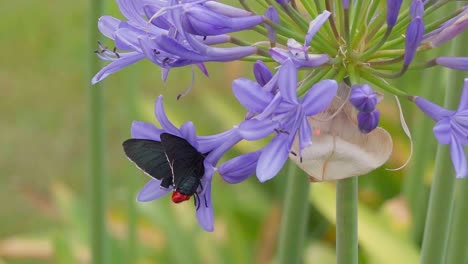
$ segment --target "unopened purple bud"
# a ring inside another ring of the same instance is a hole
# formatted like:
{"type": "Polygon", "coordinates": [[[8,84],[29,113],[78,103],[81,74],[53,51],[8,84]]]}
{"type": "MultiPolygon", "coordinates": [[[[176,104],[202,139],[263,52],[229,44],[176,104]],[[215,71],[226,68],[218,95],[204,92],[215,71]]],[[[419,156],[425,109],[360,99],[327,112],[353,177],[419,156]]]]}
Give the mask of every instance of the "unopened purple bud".
{"type": "Polygon", "coordinates": [[[349,98],[349,100],[354,107],[361,112],[368,112],[366,113],[372,112],[375,108],[377,104],[377,96],[376,94],[368,84],[363,84],[365,85],[354,85],[352,88],[351,94],[349,98]]]}
{"type": "Polygon", "coordinates": [[[184,12],[182,19],[184,29],[189,33],[202,36],[218,35],[228,33],[249,29],[263,22],[263,16],[254,16],[232,17],[225,16],[214,12],[207,8],[200,6],[193,6],[184,12]]]}
{"type": "Polygon", "coordinates": [[[424,34],[425,28],[423,20],[419,17],[417,17],[410,22],[406,31],[405,48],[404,61],[404,65],[409,65],[413,59],[416,53],[417,49],[423,38],[424,34]]]}
{"type": "MultiPolygon", "coordinates": [[[[264,16],[276,24],[279,24],[280,21],[279,16],[277,11],[273,6],[269,6],[266,11],[264,16]]],[[[266,24],[265,25],[265,26],[267,30],[269,39],[271,43],[276,43],[276,30],[271,27],[270,25],[266,24]]]]}
{"type": "Polygon", "coordinates": [[[359,112],[357,117],[358,121],[358,126],[361,132],[366,134],[370,132],[375,129],[378,125],[380,117],[380,113],[379,110],[375,109],[374,111],[368,113],[366,112],[359,112]]]}
{"type": "Polygon", "coordinates": [[[400,9],[402,4],[402,0],[387,0],[387,24],[389,28],[393,28],[397,20],[400,9]]]}
{"type": "Polygon", "coordinates": [[[350,1],[351,0],[342,0],[343,8],[345,9],[349,9],[350,1]]]}
{"type": "Polygon", "coordinates": [[[468,8],[465,7],[464,11],[457,16],[444,23],[441,27],[435,30],[428,33],[425,37],[425,42],[428,42],[432,47],[436,47],[441,45],[451,40],[463,32],[468,26],[468,8]]]}
{"type": "Polygon", "coordinates": [[[460,70],[468,71],[468,57],[439,57],[435,59],[436,64],[449,68],[460,70]]]}
{"type": "Polygon", "coordinates": [[[271,80],[272,76],[273,76],[271,71],[270,70],[263,61],[258,60],[254,65],[254,72],[255,78],[257,82],[260,86],[263,86],[271,80]]]}
{"type": "Polygon", "coordinates": [[[411,18],[413,19],[419,16],[419,17],[423,17],[424,13],[424,2],[423,4],[422,0],[413,0],[410,6],[410,10],[411,18]]]}

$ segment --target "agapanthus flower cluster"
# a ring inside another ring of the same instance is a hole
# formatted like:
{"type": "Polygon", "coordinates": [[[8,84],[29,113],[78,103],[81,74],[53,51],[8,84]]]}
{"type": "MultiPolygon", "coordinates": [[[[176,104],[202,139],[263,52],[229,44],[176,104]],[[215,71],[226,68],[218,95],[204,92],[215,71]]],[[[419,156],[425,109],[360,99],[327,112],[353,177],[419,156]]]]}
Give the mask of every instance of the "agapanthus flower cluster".
{"type": "MultiPolygon", "coordinates": [[[[391,136],[379,126],[380,113],[377,107],[384,93],[410,99],[425,113],[437,122],[433,132],[440,143],[450,145],[452,159],[457,177],[468,177],[467,160],[463,149],[468,143],[468,83],[466,79],[458,110],[446,109],[393,85],[391,80],[401,77],[411,70],[422,70],[435,66],[464,70],[468,70],[468,57],[461,57],[467,54],[451,54],[427,59],[425,52],[436,48],[460,35],[468,26],[468,5],[457,9],[454,0],[427,1],[417,0],[405,2],[401,0],[347,1],[330,0],[318,1],[301,0],[279,1],[239,1],[239,7],[212,0],[116,0],[125,20],[104,16],[97,22],[102,34],[114,42],[115,48],[109,49],[100,44],[96,52],[100,58],[110,61],[92,80],[95,84],[113,73],[142,59],[147,59],[160,67],[164,81],[171,67],[195,66],[208,76],[206,62],[220,63],[238,60],[257,61],[252,65],[255,80],[238,77],[232,84],[233,94],[246,110],[245,118],[230,130],[211,136],[196,136],[193,123],[187,122],[179,129],[170,123],[164,113],[161,96],[156,102],[156,115],[163,129],[135,121],[132,127],[132,137],[160,141],[160,133],[169,133],[185,139],[201,153],[206,153],[205,171],[197,194],[202,200],[196,208],[200,225],[207,230],[213,230],[213,216],[210,193],[213,174],[217,170],[223,179],[230,183],[239,183],[254,174],[262,182],[275,177],[289,157],[308,173],[315,180],[334,180],[364,174],[384,164],[391,152],[391,136]],[[269,142],[259,150],[241,155],[218,165],[223,154],[242,140],[252,141],[269,138],[269,142]],[[231,34],[248,30],[257,36],[256,41],[249,42],[231,34]],[[445,6],[454,11],[449,15],[435,16],[445,6]]],[[[159,198],[171,189],[160,190],[158,180],[151,180],[139,194],[139,200],[144,201],[159,198]]]]}

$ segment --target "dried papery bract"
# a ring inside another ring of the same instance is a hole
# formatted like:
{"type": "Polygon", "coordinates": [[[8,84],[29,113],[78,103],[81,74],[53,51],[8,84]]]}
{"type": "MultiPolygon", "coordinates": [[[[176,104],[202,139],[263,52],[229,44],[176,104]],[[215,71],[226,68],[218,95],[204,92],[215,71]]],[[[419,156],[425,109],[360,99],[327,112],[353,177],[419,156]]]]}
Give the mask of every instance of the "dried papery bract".
{"type": "Polygon", "coordinates": [[[391,154],[393,146],[392,140],[390,135],[387,131],[380,127],[367,134],[363,134],[359,129],[357,125],[357,119],[355,111],[352,106],[348,101],[350,89],[346,84],[342,83],[334,100],[326,110],[314,116],[308,118],[311,127],[313,131],[312,141],[311,145],[302,150],[302,161],[301,161],[296,138],[291,151],[295,154],[290,154],[290,158],[302,169],[309,174],[311,181],[332,181],[365,174],[383,165],[389,158],[391,154]]]}

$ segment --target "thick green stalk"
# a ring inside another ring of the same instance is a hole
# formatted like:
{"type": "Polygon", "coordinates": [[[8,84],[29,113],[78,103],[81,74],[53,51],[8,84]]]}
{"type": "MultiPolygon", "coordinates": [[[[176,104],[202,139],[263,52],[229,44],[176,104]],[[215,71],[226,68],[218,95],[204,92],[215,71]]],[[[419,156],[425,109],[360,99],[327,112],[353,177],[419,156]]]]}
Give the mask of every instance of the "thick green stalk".
{"type": "MultiPolygon", "coordinates": [[[[446,263],[467,263],[468,259],[467,244],[468,246],[468,229],[466,225],[468,217],[468,179],[458,179],[457,194],[453,215],[453,221],[451,225],[451,233],[448,244],[448,249],[446,263]]],[[[454,97],[460,93],[463,86],[463,78],[467,77],[465,73],[460,71],[453,75],[455,75],[454,81],[452,86],[448,87],[454,89],[453,96],[454,97]]],[[[468,35],[464,34],[462,38],[457,40],[456,47],[454,48],[455,54],[464,54],[466,51],[466,41],[468,41],[468,35]]],[[[454,99],[451,109],[455,109],[458,99],[454,99]]]]}
{"type": "Polygon", "coordinates": [[[302,257],[304,252],[305,240],[307,229],[307,222],[309,214],[309,205],[308,200],[310,185],[308,178],[302,173],[297,173],[297,166],[291,162],[288,164],[287,183],[284,206],[281,222],[278,249],[278,264],[297,264],[302,263],[302,257]]]}
{"type": "Polygon", "coordinates": [[[336,194],[336,246],[337,264],[358,264],[358,241],[357,212],[358,190],[358,178],[356,177],[349,178],[337,181],[336,194]]]}
{"type": "MultiPolygon", "coordinates": [[[[439,145],[437,151],[435,164],[434,179],[432,185],[426,222],[422,247],[421,259],[421,263],[428,264],[442,264],[444,263],[449,233],[449,227],[453,204],[453,199],[455,176],[450,157],[449,145],[439,145]]],[[[459,98],[459,93],[457,87],[461,86],[461,80],[457,81],[454,76],[450,76],[446,82],[445,93],[446,91],[444,106],[449,109],[456,109],[459,98]]]]}
{"type": "Polygon", "coordinates": [[[420,264],[443,264],[448,239],[450,218],[453,205],[453,193],[455,177],[450,159],[449,147],[445,145],[439,145],[437,151],[434,178],[432,185],[426,222],[422,247],[421,260],[420,264]]]}
{"type": "MultiPolygon", "coordinates": [[[[425,183],[426,164],[428,160],[433,160],[436,147],[433,134],[427,132],[432,130],[434,122],[428,118],[426,118],[422,112],[417,111],[413,119],[415,120],[414,133],[414,152],[410,167],[405,177],[403,189],[403,193],[406,198],[413,218],[411,230],[411,234],[413,241],[419,244],[421,240],[424,229],[424,223],[427,210],[428,187],[425,183]]],[[[441,96],[430,87],[441,79],[435,72],[430,71],[426,78],[422,78],[422,81],[412,80],[417,82],[417,84],[412,84],[420,87],[418,95],[430,100],[441,96]]]]}
{"type": "MultiPolygon", "coordinates": [[[[108,261],[107,250],[106,217],[106,202],[105,200],[106,192],[105,155],[105,135],[104,104],[103,89],[98,84],[93,87],[89,87],[89,97],[88,102],[89,110],[89,127],[90,131],[89,136],[89,162],[90,170],[89,177],[91,188],[90,201],[90,210],[91,228],[90,232],[91,244],[92,263],[99,264],[106,264],[108,261]]],[[[91,51],[95,49],[99,37],[99,33],[97,27],[97,21],[103,10],[103,1],[99,0],[91,0],[89,8],[89,43],[88,50],[91,51]]],[[[88,62],[89,64],[89,74],[88,83],[92,77],[100,68],[100,64],[98,59],[93,52],[89,52],[88,62]]]]}
{"type": "Polygon", "coordinates": [[[457,187],[457,193],[454,210],[453,217],[453,221],[451,227],[451,232],[448,244],[448,249],[446,263],[466,263],[468,260],[468,253],[467,249],[468,241],[468,228],[466,228],[466,224],[468,217],[468,179],[459,180],[459,184],[457,187]]]}
{"type": "MultiPolygon", "coordinates": [[[[135,166],[129,162],[126,178],[127,198],[127,215],[128,219],[127,228],[127,247],[125,251],[127,259],[125,263],[128,264],[138,263],[138,249],[137,224],[138,216],[137,203],[135,198],[138,190],[138,184],[137,177],[132,177],[135,172],[135,166]]],[[[127,111],[129,122],[128,124],[131,124],[132,118],[138,120],[139,113],[138,108],[138,89],[136,89],[138,82],[138,72],[134,69],[129,69],[130,73],[126,79],[124,86],[127,92],[127,111]]]]}

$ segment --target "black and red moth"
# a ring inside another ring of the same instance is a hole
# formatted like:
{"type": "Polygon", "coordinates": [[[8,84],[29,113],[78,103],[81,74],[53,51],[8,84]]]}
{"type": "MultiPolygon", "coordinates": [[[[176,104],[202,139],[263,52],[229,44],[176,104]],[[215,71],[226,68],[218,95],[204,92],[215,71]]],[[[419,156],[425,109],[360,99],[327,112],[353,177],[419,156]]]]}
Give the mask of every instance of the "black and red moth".
{"type": "Polygon", "coordinates": [[[150,176],[161,181],[160,186],[166,189],[172,186],[174,190],[172,197],[173,202],[178,203],[189,200],[192,195],[196,194],[198,188],[201,184],[201,179],[204,174],[204,163],[205,155],[199,152],[188,142],[184,139],[167,133],[162,133],[160,136],[161,142],[157,141],[145,139],[129,139],[123,142],[123,149],[129,159],[136,164],[136,166],[150,176]]]}

